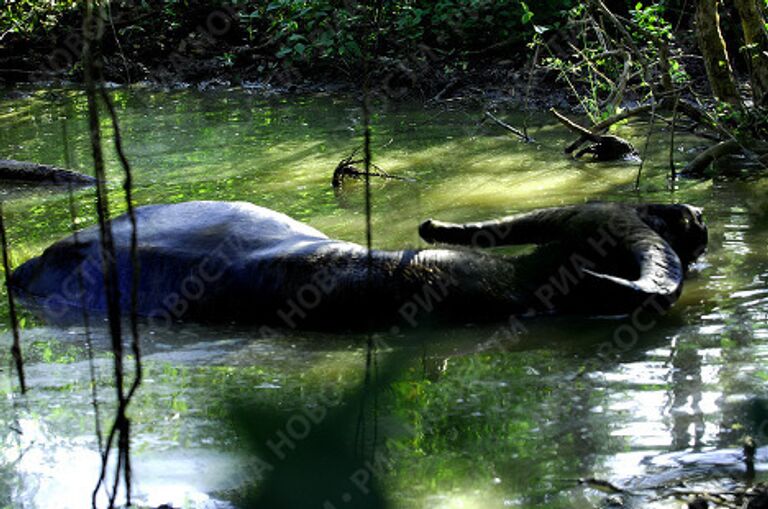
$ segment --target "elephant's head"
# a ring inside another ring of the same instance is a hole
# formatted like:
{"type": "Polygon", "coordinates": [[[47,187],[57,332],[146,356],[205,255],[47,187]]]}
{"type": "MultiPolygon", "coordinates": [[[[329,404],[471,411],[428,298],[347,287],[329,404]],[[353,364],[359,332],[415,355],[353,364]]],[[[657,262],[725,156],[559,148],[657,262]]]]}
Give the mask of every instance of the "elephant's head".
{"type": "Polygon", "coordinates": [[[679,295],[686,269],[707,247],[707,231],[699,209],[685,204],[654,204],[634,205],[595,202],[581,205],[543,209],[484,222],[457,224],[428,220],[420,225],[419,233],[426,242],[441,242],[478,247],[487,247],[518,244],[553,244],[560,250],[567,250],[566,246],[608,259],[596,264],[595,270],[584,268],[583,273],[589,276],[594,287],[604,296],[611,295],[619,302],[640,302],[650,295],[668,296],[673,300],[679,295]]]}
{"type": "Polygon", "coordinates": [[[645,204],[637,207],[637,211],[640,218],[669,244],[680,258],[682,265],[686,268],[705,251],[708,240],[708,230],[702,218],[702,209],[684,204],[663,205],[659,204],[645,204]]]}

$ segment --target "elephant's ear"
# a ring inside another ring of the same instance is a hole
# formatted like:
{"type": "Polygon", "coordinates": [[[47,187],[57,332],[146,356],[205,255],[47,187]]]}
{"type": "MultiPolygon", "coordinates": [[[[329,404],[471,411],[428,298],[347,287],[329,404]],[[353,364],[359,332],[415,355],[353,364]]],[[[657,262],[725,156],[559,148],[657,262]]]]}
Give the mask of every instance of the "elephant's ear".
{"type": "Polygon", "coordinates": [[[430,219],[420,223],[419,232],[422,239],[430,243],[437,242],[451,244],[485,248],[509,245],[540,244],[561,240],[570,233],[570,223],[579,212],[576,207],[560,207],[548,209],[541,209],[527,213],[510,216],[495,220],[460,224],[444,222],[430,219]]]}
{"type": "Polygon", "coordinates": [[[637,227],[624,238],[624,246],[637,263],[639,276],[635,281],[586,269],[583,269],[586,274],[602,281],[611,283],[615,290],[627,291],[641,302],[645,298],[653,296],[661,296],[670,297],[670,302],[677,298],[681,290],[684,276],[684,270],[681,260],[669,244],[657,234],[649,228],[637,227]]]}

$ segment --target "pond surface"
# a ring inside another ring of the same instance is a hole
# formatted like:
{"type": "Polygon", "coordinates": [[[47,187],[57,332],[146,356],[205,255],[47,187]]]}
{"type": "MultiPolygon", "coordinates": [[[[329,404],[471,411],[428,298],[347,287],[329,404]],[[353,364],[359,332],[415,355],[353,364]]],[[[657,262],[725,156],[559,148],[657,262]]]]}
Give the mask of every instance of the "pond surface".
{"type": "MultiPolygon", "coordinates": [[[[576,479],[596,477],[632,490],[669,485],[730,487],[741,482],[740,439],[749,434],[761,445],[768,443],[768,180],[720,182],[678,181],[675,192],[667,191],[668,133],[659,130],[650,141],[639,192],[634,191],[637,163],[585,164],[568,160],[561,152],[572,136],[545,115],[527,119],[536,144],[521,144],[490,124],[479,125],[483,109],[409,104],[378,104],[373,119],[373,149],[376,165],[407,180],[373,180],[373,244],[379,248],[418,247],[417,224],[426,217],[459,221],[478,220],[542,207],[595,200],[686,202],[704,207],[710,231],[709,249],[687,281],[682,297],[670,312],[639,331],[629,319],[560,317],[525,321],[522,329],[500,324],[366,334],[321,334],[287,331],[268,338],[249,328],[181,325],[166,329],[142,328],[144,380],[130,408],[135,499],[139,504],[199,508],[247,505],[251,486],[263,475],[294,468],[290,490],[310,507],[376,507],[365,494],[376,484],[394,508],[599,507],[607,496],[576,479]],[[370,482],[344,462],[342,450],[354,444],[381,464],[364,466],[370,482]],[[348,488],[313,491],[312,480],[340,468],[348,488]],[[260,429],[254,450],[238,438],[237,421],[260,429]],[[311,434],[337,409],[338,436],[311,434]]],[[[329,186],[334,167],[361,143],[361,115],[355,100],[331,97],[266,97],[241,90],[207,92],[114,90],[126,149],[132,164],[138,205],[199,199],[245,200],[284,212],[338,239],[365,242],[364,196],[362,184],[349,181],[340,195],[329,186]]],[[[0,507],[88,508],[100,465],[95,422],[106,433],[114,407],[111,353],[103,324],[96,320],[92,328],[52,326],[22,312],[22,338],[29,394],[20,396],[8,352],[11,334],[2,335],[0,430],[0,507]]],[[[0,157],[50,163],[89,172],[85,101],[76,91],[31,91],[27,97],[0,99],[0,157]]],[[[4,206],[13,264],[17,265],[71,231],[67,193],[6,189],[4,206]]],[[[96,223],[92,189],[74,193],[78,227],[96,223]]],[[[120,171],[108,141],[110,188],[114,213],[124,210],[120,171]]],[[[675,158],[685,162],[700,140],[677,135],[675,158]]],[[[643,149],[645,125],[623,125],[617,131],[643,149]]],[[[683,507],[673,497],[651,502],[646,497],[637,507],[683,507]]],[[[766,449],[758,449],[758,478],[768,466],[766,449]]],[[[505,118],[520,127],[525,117],[508,112],[505,118]]],[[[0,314],[7,324],[5,295],[0,314]]]]}

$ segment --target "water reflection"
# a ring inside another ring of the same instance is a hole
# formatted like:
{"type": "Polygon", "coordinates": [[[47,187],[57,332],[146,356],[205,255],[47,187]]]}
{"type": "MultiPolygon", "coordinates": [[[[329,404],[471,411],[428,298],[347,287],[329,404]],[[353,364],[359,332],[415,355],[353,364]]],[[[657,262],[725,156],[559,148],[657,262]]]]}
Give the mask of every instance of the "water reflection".
{"type": "MultiPolygon", "coordinates": [[[[10,488],[8,496],[9,505],[23,501],[25,507],[75,509],[91,506],[91,497],[101,466],[101,459],[93,436],[75,436],[63,441],[38,421],[30,419],[20,419],[14,437],[7,437],[2,460],[14,466],[14,473],[7,481],[10,488]],[[13,447],[7,446],[9,441],[16,441],[13,447]]],[[[246,460],[233,453],[228,454],[198,446],[183,451],[139,452],[133,466],[136,482],[133,493],[135,503],[155,507],[165,504],[201,508],[229,508],[233,505],[213,498],[209,494],[235,489],[246,481],[241,477],[246,460]]],[[[102,492],[96,500],[100,507],[107,504],[106,495],[102,492]]]]}

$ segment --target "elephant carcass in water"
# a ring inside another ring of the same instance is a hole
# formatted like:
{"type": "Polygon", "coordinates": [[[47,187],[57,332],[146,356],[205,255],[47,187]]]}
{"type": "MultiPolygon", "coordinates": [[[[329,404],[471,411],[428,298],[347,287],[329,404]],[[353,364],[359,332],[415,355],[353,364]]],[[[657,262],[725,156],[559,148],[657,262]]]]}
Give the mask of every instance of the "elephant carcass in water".
{"type": "MultiPolygon", "coordinates": [[[[623,314],[652,302],[655,309],[664,310],[678,298],[687,266],[703,252],[708,238],[699,209],[685,205],[630,205],[614,203],[596,203],[539,210],[484,223],[451,224],[428,220],[419,227],[425,241],[465,245],[461,247],[368,252],[360,245],[333,239],[283,214],[247,203],[201,201],[137,207],[139,267],[138,313],[156,324],[184,320],[274,324],[292,328],[322,328],[343,329],[397,323],[412,325],[436,321],[464,322],[505,319],[511,315],[554,313],[623,314]],[[530,254],[511,256],[480,249],[490,246],[531,243],[539,246],[530,254]]],[[[12,285],[19,295],[51,318],[62,317],[82,308],[101,314],[106,308],[98,229],[94,226],[53,244],[40,256],[26,262],[13,273],[12,285]]],[[[110,221],[116,247],[117,278],[123,313],[129,310],[131,285],[130,222],[126,215],[110,221]]]]}

